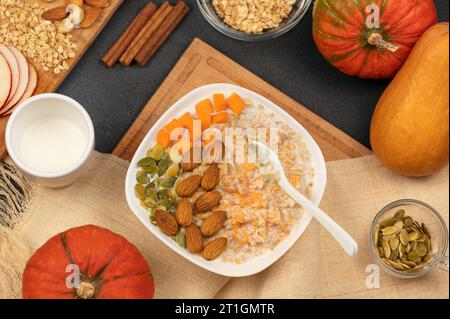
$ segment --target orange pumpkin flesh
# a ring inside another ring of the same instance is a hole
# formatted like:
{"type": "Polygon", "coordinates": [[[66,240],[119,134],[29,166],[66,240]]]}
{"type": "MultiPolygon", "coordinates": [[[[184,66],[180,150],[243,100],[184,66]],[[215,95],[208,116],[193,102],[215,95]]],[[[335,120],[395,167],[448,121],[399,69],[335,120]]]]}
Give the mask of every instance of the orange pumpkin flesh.
{"type": "Polygon", "coordinates": [[[376,0],[372,1],[354,0],[316,0],[313,12],[313,38],[321,54],[335,67],[347,75],[378,79],[394,77],[405,61],[414,45],[420,37],[429,27],[437,22],[437,12],[433,0],[376,0]],[[365,11],[367,4],[377,4],[380,9],[380,28],[368,28],[366,22],[367,15],[365,11]]]}
{"type": "Polygon", "coordinates": [[[154,284],[148,264],[137,248],[123,237],[106,229],[91,225],[71,229],[54,236],[35,252],[28,262],[23,274],[22,294],[25,299],[86,299],[90,298],[105,299],[141,299],[152,298],[154,294],[154,284]],[[66,272],[66,267],[71,264],[78,265],[80,272],[80,285],[76,288],[67,287],[66,280],[70,273],[66,272]]]}
{"type": "Polygon", "coordinates": [[[406,63],[382,95],[377,105],[372,119],[370,141],[374,153],[383,164],[401,175],[410,176],[424,176],[432,174],[446,165],[449,160],[449,30],[448,23],[441,23],[429,28],[415,46],[406,63]]]}

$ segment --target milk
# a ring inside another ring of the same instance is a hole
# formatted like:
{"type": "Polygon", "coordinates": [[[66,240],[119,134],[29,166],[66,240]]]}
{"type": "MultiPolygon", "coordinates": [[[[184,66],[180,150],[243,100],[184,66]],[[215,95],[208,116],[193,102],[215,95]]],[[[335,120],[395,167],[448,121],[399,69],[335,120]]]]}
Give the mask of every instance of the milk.
{"type": "Polygon", "coordinates": [[[40,173],[54,173],[63,171],[69,168],[78,161],[86,150],[87,142],[85,136],[77,125],[66,118],[49,116],[32,122],[24,131],[21,140],[19,148],[20,149],[21,159],[26,166],[40,173]]]}

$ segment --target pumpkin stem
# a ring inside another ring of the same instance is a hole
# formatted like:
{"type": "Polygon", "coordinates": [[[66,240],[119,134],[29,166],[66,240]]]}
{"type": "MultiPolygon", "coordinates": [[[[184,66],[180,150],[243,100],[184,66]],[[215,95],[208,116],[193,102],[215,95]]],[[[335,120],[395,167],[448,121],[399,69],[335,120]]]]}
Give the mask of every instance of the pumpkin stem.
{"type": "Polygon", "coordinates": [[[95,296],[95,288],[93,284],[89,282],[81,282],[79,286],[76,291],[78,297],[82,299],[89,299],[95,296]]]}
{"type": "Polygon", "coordinates": [[[373,45],[379,47],[377,48],[385,49],[391,52],[396,52],[399,48],[399,46],[389,42],[385,41],[380,33],[376,32],[372,32],[369,36],[367,40],[370,45],[373,45]]]}

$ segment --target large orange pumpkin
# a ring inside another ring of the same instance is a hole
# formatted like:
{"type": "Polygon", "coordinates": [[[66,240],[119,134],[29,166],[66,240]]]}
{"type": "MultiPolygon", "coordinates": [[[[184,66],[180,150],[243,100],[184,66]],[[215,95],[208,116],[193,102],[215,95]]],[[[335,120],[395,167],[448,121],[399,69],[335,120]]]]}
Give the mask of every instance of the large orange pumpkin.
{"type": "Polygon", "coordinates": [[[399,174],[409,176],[423,176],[432,174],[448,164],[449,157],[449,23],[440,23],[429,28],[418,42],[404,65],[382,95],[376,107],[371,124],[370,139],[373,152],[383,164],[399,174]]]}
{"type": "Polygon", "coordinates": [[[154,294],[154,283],[148,264],[137,248],[123,237],[106,229],[91,225],[71,229],[54,236],[35,252],[28,262],[23,274],[22,294],[24,298],[43,299],[86,299],[90,298],[109,299],[137,299],[152,298],[154,294]],[[69,276],[73,275],[74,265],[79,268],[80,274],[78,287],[71,288],[74,282],[69,276]]]}
{"type": "Polygon", "coordinates": [[[437,13],[433,0],[316,0],[313,12],[313,38],[321,54],[335,67],[347,75],[378,79],[394,77],[405,61],[414,45],[420,37],[429,27],[437,22],[437,13]],[[379,9],[379,28],[372,18],[374,11],[366,10],[367,6],[373,4],[377,5],[379,9]]]}

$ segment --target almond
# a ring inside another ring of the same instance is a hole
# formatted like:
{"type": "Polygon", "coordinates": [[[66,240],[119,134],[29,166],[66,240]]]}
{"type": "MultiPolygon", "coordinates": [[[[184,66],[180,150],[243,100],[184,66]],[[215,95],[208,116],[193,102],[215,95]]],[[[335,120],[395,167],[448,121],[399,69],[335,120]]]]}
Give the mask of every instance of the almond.
{"type": "Polygon", "coordinates": [[[176,212],[176,220],[180,226],[188,226],[192,223],[193,215],[193,207],[190,201],[189,200],[184,198],[184,199],[179,200],[176,212]]]}
{"type": "Polygon", "coordinates": [[[184,171],[189,172],[193,171],[195,169],[200,166],[200,163],[194,163],[193,160],[193,151],[191,152],[189,152],[189,162],[186,162],[184,161],[186,156],[183,156],[183,159],[181,163],[181,166],[184,171]]]}
{"type": "Polygon", "coordinates": [[[216,234],[223,226],[225,222],[227,217],[227,213],[224,211],[220,211],[220,210],[214,212],[207,217],[203,222],[201,226],[201,233],[206,237],[210,237],[216,234]]]}
{"type": "Polygon", "coordinates": [[[109,6],[109,0],[84,0],[84,3],[89,6],[94,7],[101,8],[105,8],[109,6]]]}
{"type": "Polygon", "coordinates": [[[212,260],[218,257],[223,251],[226,247],[227,243],[227,238],[223,237],[220,237],[209,242],[205,247],[202,253],[202,257],[207,260],[212,260]]]}
{"type": "Polygon", "coordinates": [[[217,164],[212,164],[204,173],[203,178],[202,176],[201,186],[204,190],[208,191],[212,190],[219,184],[220,178],[220,172],[219,168],[217,164]]]}
{"type": "Polygon", "coordinates": [[[190,197],[196,192],[200,185],[202,177],[198,175],[193,175],[189,177],[180,182],[177,188],[177,194],[182,197],[190,197]]]}
{"type": "Polygon", "coordinates": [[[90,8],[86,8],[84,14],[84,18],[80,25],[80,28],[87,29],[85,28],[89,28],[96,22],[102,11],[102,9],[100,8],[88,7],[90,8]]]}
{"type": "Polygon", "coordinates": [[[196,168],[201,164],[197,163],[191,163],[181,162],[181,166],[184,171],[189,172],[193,171],[196,168]]]}
{"type": "Polygon", "coordinates": [[[186,227],[185,231],[186,239],[186,245],[189,251],[190,251],[195,254],[196,253],[200,252],[203,248],[203,238],[201,233],[197,226],[193,224],[189,225],[191,226],[186,227]]]}
{"type": "Polygon", "coordinates": [[[66,6],[60,6],[52,9],[50,9],[42,13],[42,18],[49,21],[59,21],[65,19],[68,15],[69,14],[66,10],[66,6]]]}
{"type": "Polygon", "coordinates": [[[201,195],[196,201],[194,207],[195,205],[195,211],[198,212],[206,212],[212,209],[217,206],[222,198],[221,194],[219,192],[215,191],[209,191],[211,192],[206,192],[201,195]]]}
{"type": "Polygon", "coordinates": [[[157,224],[160,229],[166,234],[170,236],[173,236],[177,234],[179,228],[175,218],[169,213],[165,211],[161,210],[156,210],[154,213],[154,217],[157,224]]]}

